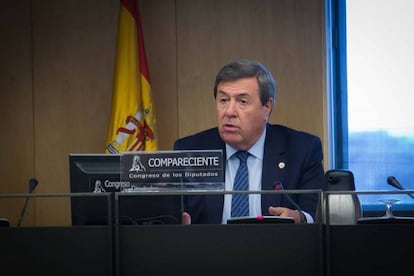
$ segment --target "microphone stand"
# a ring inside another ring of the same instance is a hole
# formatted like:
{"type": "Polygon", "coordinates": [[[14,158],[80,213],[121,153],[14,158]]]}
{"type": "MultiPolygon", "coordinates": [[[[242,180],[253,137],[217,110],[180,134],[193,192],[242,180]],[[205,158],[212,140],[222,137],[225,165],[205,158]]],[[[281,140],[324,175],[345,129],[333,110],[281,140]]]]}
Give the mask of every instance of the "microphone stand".
{"type": "MultiPolygon", "coordinates": [[[[28,203],[30,197],[28,195],[25,200],[25,202],[22,210],[18,220],[17,227],[20,227],[22,220],[26,211],[26,210],[28,203]]],[[[32,194],[33,190],[34,190],[38,183],[38,180],[34,178],[31,178],[29,181],[29,194],[32,194]]]]}

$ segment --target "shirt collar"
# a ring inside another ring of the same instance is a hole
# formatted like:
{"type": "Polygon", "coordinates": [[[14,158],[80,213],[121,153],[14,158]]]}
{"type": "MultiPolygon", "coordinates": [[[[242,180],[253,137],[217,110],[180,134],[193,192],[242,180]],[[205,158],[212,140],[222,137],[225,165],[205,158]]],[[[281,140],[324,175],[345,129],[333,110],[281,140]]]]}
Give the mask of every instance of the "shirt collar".
{"type": "MultiPolygon", "coordinates": [[[[256,158],[263,160],[264,144],[265,139],[266,135],[266,131],[267,127],[266,126],[260,137],[252,147],[248,149],[248,152],[256,158]]],[[[234,148],[227,144],[226,145],[226,150],[227,156],[226,158],[227,160],[231,158],[238,150],[234,149],[234,148]]]]}

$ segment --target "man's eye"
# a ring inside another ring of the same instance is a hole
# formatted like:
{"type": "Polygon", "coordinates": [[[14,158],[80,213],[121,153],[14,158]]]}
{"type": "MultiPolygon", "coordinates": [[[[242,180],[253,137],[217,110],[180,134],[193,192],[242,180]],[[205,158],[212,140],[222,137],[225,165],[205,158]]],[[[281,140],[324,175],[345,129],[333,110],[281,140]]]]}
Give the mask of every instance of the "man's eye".
{"type": "Polygon", "coordinates": [[[248,104],[248,101],[246,99],[242,99],[238,102],[242,105],[243,105],[243,106],[248,104]]]}

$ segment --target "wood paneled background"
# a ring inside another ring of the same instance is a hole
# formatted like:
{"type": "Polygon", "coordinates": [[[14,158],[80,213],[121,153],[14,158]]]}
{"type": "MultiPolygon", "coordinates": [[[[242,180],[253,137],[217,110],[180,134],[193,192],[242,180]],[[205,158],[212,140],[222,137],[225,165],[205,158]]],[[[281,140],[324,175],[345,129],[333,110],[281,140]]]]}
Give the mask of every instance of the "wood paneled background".
{"type": "MultiPolygon", "coordinates": [[[[27,193],[29,177],[35,177],[40,181],[35,193],[69,193],[68,153],[104,153],[110,111],[119,4],[118,0],[29,0],[1,2],[0,17],[0,94],[0,116],[2,153],[0,157],[0,194],[27,193]]],[[[324,0],[140,0],[145,45],[149,66],[159,138],[159,149],[170,150],[175,139],[215,125],[213,86],[215,75],[224,63],[237,58],[247,58],[259,60],[273,73],[277,82],[276,106],[270,121],[307,131],[320,136],[323,142],[327,161],[325,75],[324,0]]],[[[70,207],[68,198],[37,198],[30,201],[22,226],[65,225],[70,224],[70,207]]],[[[6,217],[15,226],[25,198],[0,199],[0,217],[6,217]]]]}

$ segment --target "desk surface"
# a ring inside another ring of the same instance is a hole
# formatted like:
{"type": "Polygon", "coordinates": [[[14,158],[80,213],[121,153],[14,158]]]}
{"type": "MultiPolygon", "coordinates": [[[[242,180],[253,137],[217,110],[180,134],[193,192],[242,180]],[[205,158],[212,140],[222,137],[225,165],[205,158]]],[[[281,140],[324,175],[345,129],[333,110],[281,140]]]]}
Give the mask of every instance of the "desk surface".
{"type": "Polygon", "coordinates": [[[55,275],[108,275],[217,275],[325,275],[329,276],[356,275],[406,275],[405,271],[411,271],[414,242],[414,224],[376,225],[344,225],[326,226],[318,225],[264,224],[262,225],[184,225],[122,226],[113,228],[105,226],[16,228],[0,228],[0,259],[1,275],[41,275],[51,272],[55,275]]]}
{"type": "Polygon", "coordinates": [[[14,228],[0,228],[0,275],[57,275],[64,276],[68,275],[108,276],[113,275],[113,266],[112,230],[108,227],[62,227],[14,228]]]}
{"type": "Polygon", "coordinates": [[[119,229],[120,275],[242,275],[322,275],[322,238],[319,229],[319,225],[268,224],[256,225],[251,224],[247,225],[214,225],[166,226],[161,226],[150,228],[130,227],[126,226],[119,229]]]}
{"type": "Polygon", "coordinates": [[[327,258],[326,260],[328,275],[340,276],[359,275],[412,275],[412,267],[414,251],[414,224],[388,224],[376,225],[372,225],[357,225],[353,226],[349,225],[333,226],[328,227],[326,233],[327,248],[326,253],[327,258]]]}

